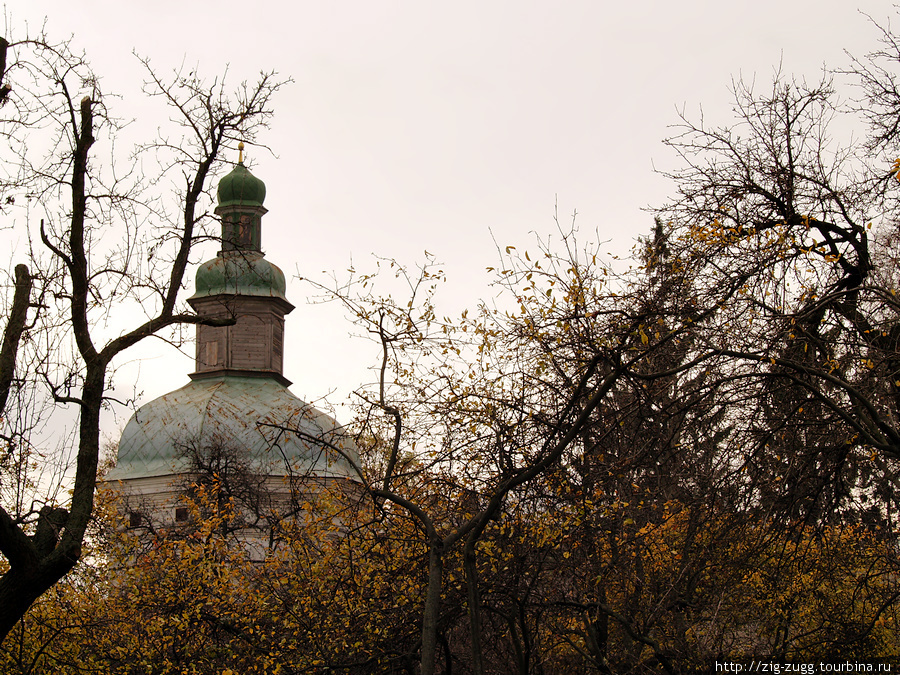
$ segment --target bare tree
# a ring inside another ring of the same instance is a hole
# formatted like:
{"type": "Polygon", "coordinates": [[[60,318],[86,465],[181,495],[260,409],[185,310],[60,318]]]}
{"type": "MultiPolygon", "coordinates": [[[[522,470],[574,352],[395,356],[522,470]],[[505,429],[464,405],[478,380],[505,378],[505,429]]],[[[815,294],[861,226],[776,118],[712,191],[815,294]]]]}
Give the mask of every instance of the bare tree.
{"type": "MultiPolygon", "coordinates": [[[[735,85],[735,118],[731,125],[715,126],[683,118],[678,133],[667,142],[681,156],[681,167],[667,174],[675,181],[679,195],[658,212],[672,230],[672,253],[705,286],[711,287],[744,276],[742,292],[723,305],[714,323],[700,334],[704,348],[729,364],[718,372],[722,392],[742,393],[745,401],[743,412],[729,416],[733,439],[741,433],[743,450],[732,460],[756,482],[758,502],[776,506],[787,516],[820,518],[853,504],[855,489],[866,485],[875,465],[892,466],[900,457],[897,340],[898,309],[890,244],[895,238],[896,181],[886,181],[890,170],[851,139],[841,144],[832,136],[835,118],[853,116],[853,110],[837,100],[830,78],[813,85],[777,77],[771,89],[760,93],[740,82],[735,85]]],[[[895,471],[874,471],[887,479],[895,471]]]]}
{"type": "MultiPolygon", "coordinates": [[[[209,179],[224,165],[223,151],[241,140],[252,142],[271,116],[271,97],[281,84],[272,74],[262,73],[257,82],[228,91],[222,78],[206,81],[186,68],[166,78],[157,74],[145,59],[145,95],[164,101],[174,124],[153,143],[138,147],[124,163],[115,157],[114,141],[123,124],[112,116],[98,81],[84,57],[72,51],[69,42],[53,43],[45,35],[3,42],[3,105],[0,109],[0,134],[9,146],[3,153],[5,176],[0,182],[4,209],[23,203],[43,216],[32,234],[31,272],[23,265],[16,268],[16,289],[6,325],[0,367],[3,413],[8,420],[20,412],[10,405],[12,389],[43,388],[56,406],[72,406],[78,411],[70,498],[58,501],[37,491],[30,506],[0,504],[0,550],[8,566],[0,580],[0,636],[5,636],[36,598],[64,576],[79,559],[92,508],[100,450],[100,411],[106,403],[113,359],[145,338],[181,323],[198,323],[198,317],[181,306],[179,298],[194,245],[207,236],[209,179]],[[127,313],[138,308],[146,317],[128,327],[127,313]],[[178,208],[170,209],[169,184],[177,186],[178,208]]],[[[31,439],[6,434],[6,453],[24,452],[31,439]]]]}
{"type": "MultiPolygon", "coordinates": [[[[694,367],[690,350],[678,361],[664,356],[671,346],[688,340],[696,325],[717,309],[716,303],[692,307],[689,317],[673,313],[667,326],[656,324],[657,309],[644,303],[645,289],[615,275],[599,261],[596,250],[581,251],[574,232],[560,229],[560,242],[539,244],[537,252],[518,255],[512,246],[500,253],[504,268],[497,272],[505,309],[485,305],[455,322],[437,317],[431,295],[444,276],[431,262],[412,274],[393,261],[379,262],[407,291],[405,302],[373,293],[373,275],[361,275],[348,283],[327,288],[326,295],[343,303],[356,322],[379,345],[380,355],[375,383],[357,392],[361,402],[357,442],[363,452],[374,443],[380,460],[359,469],[359,478],[377,504],[405,509],[419,524],[427,557],[423,606],[420,660],[423,675],[435,672],[441,638],[446,628],[441,602],[445,569],[455,548],[462,548],[466,580],[473,672],[483,672],[477,546],[492,521],[501,517],[506,501],[547,472],[558,469],[570,455],[584,451],[584,436],[603,406],[612,406],[616,391],[632,378],[640,385],[694,367]]],[[[717,288],[716,299],[737,291],[738,282],[717,288]]]]}

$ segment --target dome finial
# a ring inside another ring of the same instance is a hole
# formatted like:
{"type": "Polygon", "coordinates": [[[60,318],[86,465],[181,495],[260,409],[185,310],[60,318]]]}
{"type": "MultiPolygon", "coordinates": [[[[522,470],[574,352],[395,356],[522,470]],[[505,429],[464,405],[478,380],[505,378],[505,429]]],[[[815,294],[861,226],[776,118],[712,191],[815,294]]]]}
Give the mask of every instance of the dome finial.
{"type": "Polygon", "coordinates": [[[238,164],[244,165],[243,164],[243,156],[244,144],[241,140],[238,145],[239,155],[238,164]]]}

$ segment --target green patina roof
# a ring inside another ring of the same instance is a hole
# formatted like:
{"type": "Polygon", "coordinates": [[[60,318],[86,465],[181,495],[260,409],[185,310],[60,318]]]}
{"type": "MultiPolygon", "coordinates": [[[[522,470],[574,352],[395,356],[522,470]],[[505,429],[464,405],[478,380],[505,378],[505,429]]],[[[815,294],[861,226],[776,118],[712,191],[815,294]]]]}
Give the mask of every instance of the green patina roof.
{"type": "Polygon", "coordinates": [[[283,272],[275,265],[267,261],[260,252],[236,251],[222,253],[215,258],[202,264],[197,270],[195,284],[196,291],[192,299],[222,294],[231,294],[262,297],[274,297],[285,300],[286,284],[283,272]]]}
{"type": "Polygon", "coordinates": [[[187,446],[206,448],[219,446],[245,449],[261,474],[357,478],[350,462],[338,452],[328,449],[310,439],[323,438],[340,447],[358,463],[358,459],[352,439],[341,438],[335,420],[296,397],[284,386],[270,378],[224,376],[198,380],[145,404],[135,412],[123,431],[118,451],[118,463],[105,478],[112,481],[171,475],[185,472],[183,449],[187,446]],[[267,427],[266,423],[302,431],[302,435],[267,427]]]}
{"type": "Polygon", "coordinates": [[[266,188],[264,182],[251,174],[241,161],[232,171],[220,180],[217,191],[218,203],[219,207],[235,205],[252,206],[262,206],[266,195],[266,188]]]}

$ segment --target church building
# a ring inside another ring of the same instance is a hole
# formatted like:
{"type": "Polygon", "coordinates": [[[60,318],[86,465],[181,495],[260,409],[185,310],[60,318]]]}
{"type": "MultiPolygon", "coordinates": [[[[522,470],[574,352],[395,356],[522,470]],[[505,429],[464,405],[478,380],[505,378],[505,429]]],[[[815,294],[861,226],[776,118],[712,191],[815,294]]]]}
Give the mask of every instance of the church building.
{"type": "MultiPolygon", "coordinates": [[[[151,519],[160,526],[174,525],[189,518],[180,498],[196,470],[198,457],[231,461],[250,471],[267,495],[265,509],[287,508],[299,486],[308,491],[324,481],[355,481],[358,456],[351,440],[343,436],[334,419],[296,397],[287,387],[291,384],[283,375],[284,352],[291,347],[285,335],[285,317],[294,307],[285,297],[286,284],[283,272],[263,255],[261,219],[267,211],[264,205],[266,186],[243,165],[242,143],[238,165],[218,183],[216,213],[221,220],[221,251],[197,270],[195,293],[187,300],[199,316],[209,322],[197,325],[195,367],[188,384],[139,407],[126,425],[119,444],[117,464],[104,478],[125,496],[131,526],[139,526],[151,519]]],[[[252,544],[265,535],[248,530],[244,537],[252,544]]]]}

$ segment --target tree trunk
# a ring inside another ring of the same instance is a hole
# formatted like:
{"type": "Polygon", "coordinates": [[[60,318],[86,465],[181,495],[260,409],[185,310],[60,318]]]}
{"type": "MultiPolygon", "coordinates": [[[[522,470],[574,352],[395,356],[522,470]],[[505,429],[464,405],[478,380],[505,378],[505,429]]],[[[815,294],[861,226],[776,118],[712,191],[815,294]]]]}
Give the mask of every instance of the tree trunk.
{"type": "Polygon", "coordinates": [[[14,379],[19,345],[24,331],[27,319],[27,313],[30,303],[30,296],[33,283],[27,265],[20,264],[15,267],[15,289],[13,302],[3,336],[2,347],[0,347],[0,417],[6,413],[6,405],[10,388],[14,379]]]}
{"type": "Polygon", "coordinates": [[[421,675],[434,675],[436,654],[438,625],[442,585],[443,541],[432,541],[429,545],[428,579],[425,603],[423,613],[421,659],[421,675]]]}
{"type": "Polygon", "coordinates": [[[67,567],[59,565],[52,567],[38,562],[32,567],[26,568],[21,566],[7,571],[0,579],[0,643],[24,615],[35,600],[52,587],[72,566],[67,567]]]}
{"type": "Polygon", "coordinates": [[[469,537],[466,541],[463,558],[466,579],[468,610],[470,626],[471,653],[472,659],[472,675],[484,675],[484,669],[481,639],[482,631],[480,599],[476,562],[475,539],[469,537]]]}

